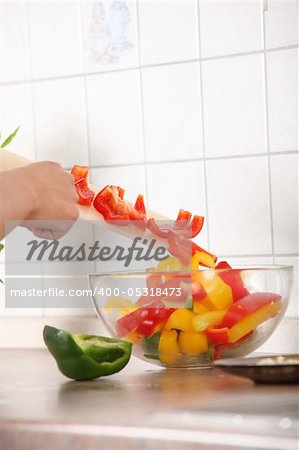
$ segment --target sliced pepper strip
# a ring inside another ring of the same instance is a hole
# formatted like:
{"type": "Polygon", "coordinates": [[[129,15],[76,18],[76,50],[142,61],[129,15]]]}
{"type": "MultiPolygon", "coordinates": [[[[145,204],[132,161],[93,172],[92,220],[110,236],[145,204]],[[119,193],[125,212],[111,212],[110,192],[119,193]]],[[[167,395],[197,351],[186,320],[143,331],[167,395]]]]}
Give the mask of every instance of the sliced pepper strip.
{"type": "Polygon", "coordinates": [[[192,321],[194,315],[193,312],[187,309],[176,309],[171,315],[167,321],[165,325],[165,329],[168,330],[172,330],[172,329],[189,332],[194,332],[193,328],[192,321]]]}
{"type": "Polygon", "coordinates": [[[206,335],[209,341],[217,345],[225,343],[228,341],[228,330],[230,330],[226,327],[220,328],[211,328],[213,327],[205,329],[206,335]]]}
{"type": "Polygon", "coordinates": [[[208,350],[208,341],[207,336],[203,333],[191,333],[182,331],[179,335],[178,341],[180,350],[182,353],[187,354],[191,356],[195,356],[208,350]]]}
{"type": "Polygon", "coordinates": [[[78,196],[78,204],[88,206],[92,205],[92,201],[95,194],[88,186],[87,178],[88,176],[88,167],[84,166],[74,165],[71,172],[74,180],[74,185],[76,189],[78,196]]]}
{"type": "Polygon", "coordinates": [[[232,291],[231,287],[226,284],[222,280],[214,270],[203,270],[194,275],[194,276],[203,287],[209,299],[212,303],[216,309],[223,310],[227,309],[231,305],[233,301],[232,291]]]}
{"type": "Polygon", "coordinates": [[[251,331],[255,329],[258,325],[270,318],[277,315],[280,310],[282,306],[281,300],[276,302],[263,306],[252,313],[245,317],[232,327],[228,332],[228,338],[229,342],[234,343],[236,342],[251,331]]]}
{"type": "Polygon", "coordinates": [[[220,324],[221,324],[224,314],[225,316],[226,311],[216,310],[214,311],[210,311],[202,314],[194,315],[192,320],[192,324],[193,328],[196,332],[201,332],[206,330],[206,329],[210,327],[214,327],[220,324]]]}
{"type": "Polygon", "coordinates": [[[180,349],[177,340],[177,332],[174,330],[170,330],[164,329],[161,334],[158,345],[159,358],[162,363],[169,364],[173,364],[177,358],[180,353],[180,349]]]}
{"type": "MultiPolygon", "coordinates": [[[[111,185],[107,185],[98,193],[94,200],[93,204],[96,210],[100,212],[103,216],[105,220],[123,222],[131,220],[143,222],[145,227],[145,207],[143,208],[141,204],[141,199],[138,200],[138,206],[141,210],[138,210],[132,205],[124,200],[123,201],[124,193],[124,189],[116,186],[111,185]],[[144,211],[141,211],[142,208],[144,211]]],[[[124,223],[118,223],[121,224],[126,224],[124,223]]]]}
{"type": "MultiPolygon", "coordinates": [[[[241,299],[249,294],[249,292],[245,286],[242,277],[242,271],[240,270],[235,269],[233,270],[219,270],[217,273],[220,278],[227,284],[231,287],[234,301],[235,302],[241,299]]],[[[216,269],[225,269],[224,264],[219,263],[216,267],[216,269]]]]}
{"type": "Polygon", "coordinates": [[[263,306],[280,300],[281,296],[277,294],[269,293],[254,293],[248,295],[240,300],[232,304],[225,315],[222,322],[221,326],[230,328],[237,323],[246,316],[251,313],[263,306]]]}
{"type": "Polygon", "coordinates": [[[161,305],[163,307],[154,307],[139,308],[124,316],[119,318],[116,323],[116,327],[117,333],[120,337],[124,336],[134,330],[139,334],[145,336],[151,336],[155,331],[157,326],[161,324],[165,323],[169,316],[173,313],[174,309],[172,308],[164,308],[162,302],[161,305]]]}
{"type": "Polygon", "coordinates": [[[204,222],[204,217],[195,215],[191,222],[191,214],[189,211],[185,211],[181,209],[176,220],[170,223],[167,222],[158,224],[154,218],[150,218],[147,223],[148,229],[154,234],[159,237],[167,239],[169,237],[169,233],[172,232],[176,233],[178,235],[183,236],[187,238],[192,238],[196,237],[201,230],[203,226],[204,222]]]}

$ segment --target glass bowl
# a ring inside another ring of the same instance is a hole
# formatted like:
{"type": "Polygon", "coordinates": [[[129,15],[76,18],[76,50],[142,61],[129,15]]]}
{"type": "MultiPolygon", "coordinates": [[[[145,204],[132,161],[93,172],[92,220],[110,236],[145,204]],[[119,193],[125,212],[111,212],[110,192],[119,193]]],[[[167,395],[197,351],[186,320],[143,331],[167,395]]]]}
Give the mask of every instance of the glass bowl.
{"type": "Polygon", "coordinates": [[[292,282],[292,267],[284,266],[252,267],[197,270],[157,272],[152,271],[93,274],[89,276],[89,280],[94,306],[98,315],[103,321],[111,335],[132,342],[134,356],[164,367],[210,367],[214,360],[244,356],[254,351],[265,342],[274,331],[287,309],[292,282]]]}

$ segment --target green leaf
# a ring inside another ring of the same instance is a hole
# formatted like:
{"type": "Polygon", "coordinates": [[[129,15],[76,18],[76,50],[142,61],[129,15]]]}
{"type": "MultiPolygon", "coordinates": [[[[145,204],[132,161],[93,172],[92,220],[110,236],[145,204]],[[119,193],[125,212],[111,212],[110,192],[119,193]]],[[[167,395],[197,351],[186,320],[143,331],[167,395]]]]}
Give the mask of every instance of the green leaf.
{"type": "Polygon", "coordinates": [[[10,144],[12,140],[13,140],[17,133],[20,127],[21,126],[17,127],[15,131],[7,137],[7,138],[2,144],[0,147],[1,148],[3,149],[5,147],[9,144],[10,144]]]}
{"type": "Polygon", "coordinates": [[[0,245],[0,252],[3,250],[4,246],[1,242],[0,245]]]}

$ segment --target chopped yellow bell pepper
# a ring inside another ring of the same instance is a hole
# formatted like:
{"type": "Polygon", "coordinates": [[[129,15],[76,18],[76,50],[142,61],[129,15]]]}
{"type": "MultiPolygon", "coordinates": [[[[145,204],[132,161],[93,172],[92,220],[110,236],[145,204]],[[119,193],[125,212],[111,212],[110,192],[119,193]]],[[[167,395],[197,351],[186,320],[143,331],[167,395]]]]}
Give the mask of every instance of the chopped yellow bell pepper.
{"type": "Polygon", "coordinates": [[[199,353],[206,352],[208,349],[208,340],[206,335],[201,333],[196,333],[180,332],[179,339],[178,341],[181,352],[187,354],[191,356],[195,356],[199,354],[199,353]]]}
{"type": "Polygon", "coordinates": [[[215,262],[211,255],[204,252],[199,252],[201,251],[197,252],[192,256],[192,263],[191,261],[192,266],[192,270],[198,270],[198,266],[201,265],[203,265],[207,267],[214,268],[215,266],[215,262]]]}
{"type": "Polygon", "coordinates": [[[202,300],[194,300],[193,303],[193,312],[196,314],[201,314],[206,313],[206,312],[215,310],[215,308],[211,301],[210,301],[208,297],[206,297],[202,300]]]}
{"type": "Polygon", "coordinates": [[[229,342],[234,343],[249,333],[253,330],[260,324],[266,320],[276,315],[280,310],[282,305],[281,301],[277,301],[270,304],[264,306],[260,308],[254,312],[246,316],[242,319],[236,324],[230,328],[228,332],[228,336],[229,342]]]}
{"type": "Polygon", "coordinates": [[[105,307],[106,308],[113,308],[117,309],[124,308],[135,308],[135,304],[130,300],[125,297],[119,296],[111,296],[107,301],[105,307]]]}
{"type": "Polygon", "coordinates": [[[177,357],[180,353],[179,346],[177,340],[177,332],[174,330],[166,330],[164,329],[160,337],[158,347],[159,358],[161,362],[166,364],[170,364],[174,363],[177,357]]]}
{"type": "Polygon", "coordinates": [[[232,304],[233,300],[232,290],[220,277],[216,275],[214,271],[208,270],[199,271],[196,275],[198,282],[200,282],[206,293],[209,299],[213,304],[215,308],[221,310],[226,309],[232,304]]]}
{"type": "Polygon", "coordinates": [[[179,260],[178,258],[174,257],[169,257],[164,260],[160,261],[156,268],[155,267],[155,271],[160,272],[167,272],[183,270],[188,269],[188,267],[183,265],[179,260]]]}
{"type": "Polygon", "coordinates": [[[222,324],[221,323],[226,312],[226,310],[217,310],[213,311],[210,311],[202,314],[194,315],[192,322],[193,327],[196,332],[201,332],[205,330],[210,327],[214,327],[220,324],[222,324]]]}
{"type": "Polygon", "coordinates": [[[176,309],[171,315],[167,321],[164,328],[167,330],[174,330],[172,329],[189,332],[193,332],[192,320],[194,315],[193,312],[187,309],[176,309]]]}

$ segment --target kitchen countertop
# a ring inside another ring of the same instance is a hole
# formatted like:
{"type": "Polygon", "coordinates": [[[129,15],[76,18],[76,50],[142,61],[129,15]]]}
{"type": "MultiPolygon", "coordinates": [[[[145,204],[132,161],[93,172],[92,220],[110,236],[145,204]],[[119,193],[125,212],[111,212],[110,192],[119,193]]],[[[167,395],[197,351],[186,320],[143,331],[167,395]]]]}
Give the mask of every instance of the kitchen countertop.
{"type": "Polygon", "coordinates": [[[96,450],[139,449],[150,450],[169,449],[174,450],[215,449],[228,450],[245,449],[294,450],[298,448],[298,387],[294,385],[255,385],[249,380],[232,376],[215,369],[176,369],[166,370],[132,359],[123,371],[112,376],[88,382],[74,382],[61,375],[54,360],[46,350],[2,349],[0,353],[0,450],[96,450]]]}

